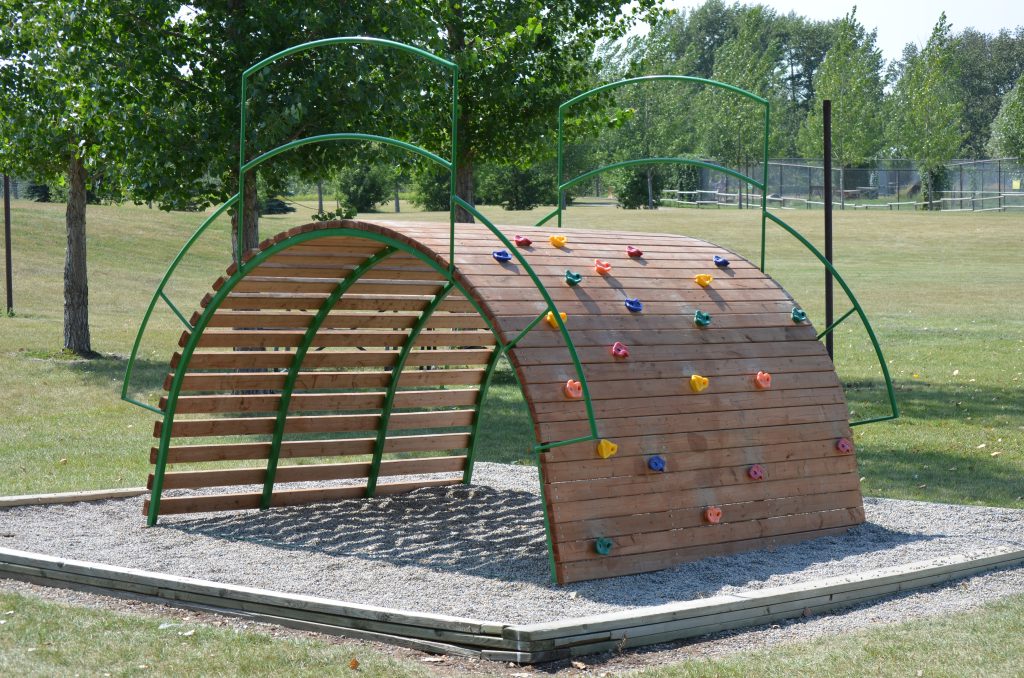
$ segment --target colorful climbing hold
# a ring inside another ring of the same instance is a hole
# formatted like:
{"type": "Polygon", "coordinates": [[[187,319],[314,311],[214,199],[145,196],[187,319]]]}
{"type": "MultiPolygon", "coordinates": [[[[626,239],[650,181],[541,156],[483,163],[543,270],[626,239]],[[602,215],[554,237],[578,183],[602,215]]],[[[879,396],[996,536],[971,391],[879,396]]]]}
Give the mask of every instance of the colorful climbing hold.
{"type": "Polygon", "coordinates": [[[567,244],[568,240],[567,236],[563,235],[553,235],[549,237],[549,241],[551,245],[557,248],[562,248],[567,244]]]}
{"type": "Polygon", "coordinates": [[[695,393],[700,393],[708,387],[709,383],[709,379],[700,375],[693,374],[690,379],[689,382],[691,390],[695,393]]]}
{"type": "Polygon", "coordinates": [[[626,247],[626,252],[629,257],[634,258],[638,258],[643,257],[643,251],[636,247],[630,245],[626,247]]]}
{"type": "Polygon", "coordinates": [[[798,307],[794,307],[791,312],[791,317],[794,323],[799,323],[803,322],[807,320],[807,315],[805,311],[798,307]]]}
{"type": "Polygon", "coordinates": [[[595,269],[598,274],[602,275],[606,275],[611,272],[612,267],[611,263],[599,259],[595,259],[595,269]]]}
{"type": "Polygon", "coordinates": [[[613,547],[613,542],[610,538],[604,537],[600,537],[595,540],[594,548],[596,552],[601,555],[608,555],[611,551],[613,547]]]}
{"type": "Polygon", "coordinates": [[[582,398],[583,392],[581,381],[569,379],[562,388],[566,397],[570,399],[578,399],[582,398]]]}
{"type": "Polygon", "coordinates": [[[694,278],[695,282],[700,286],[705,288],[709,286],[713,281],[713,276],[710,274],[697,274],[694,278]]]}
{"type": "Polygon", "coordinates": [[[843,437],[838,439],[835,444],[835,447],[838,452],[842,454],[851,454],[854,450],[854,446],[851,440],[847,438],[843,437]]]}
{"type": "Polygon", "coordinates": [[[754,380],[755,388],[764,390],[771,388],[771,374],[760,370],[755,376],[754,380]]]}
{"type": "Polygon", "coordinates": [[[755,464],[750,466],[747,473],[749,478],[753,480],[758,481],[765,479],[766,475],[766,470],[761,464],[755,464]]]}
{"type": "Polygon", "coordinates": [[[512,255],[508,251],[504,249],[492,251],[492,257],[497,261],[501,263],[505,263],[511,261],[512,255]]]}
{"type": "Polygon", "coordinates": [[[516,234],[514,237],[514,244],[518,247],[528,247],[532,245],[532,240],[527,237],[522,235],[516,234]]]}
{"type": "Polygon", "coordinates": [[[713,261],[714,265],[718,267],[727,267],[730,265],[730,261],[727,259],[718,255],[713,255],[713,261]]]}
{"type": "Polygon", "coordinates": [[[714,524],[720,523],[722,516],[722,510],[716,506],[713,506],[706,508],[703,515],[705,520],[709,523],[714,524]]]}
{"type": "Polygon", "coordinates": [[[660,472],[664,472],[666,468],[666,461],[661,455],[654,455],[648,459],[647,465],[651,471],[660,472]]]}
{"type": "Polygon", "coordinates": [[[565,279],[566,283],[570,286],[575,286],[581,283],[583,279],[582,274],[573,272],[573,271],[567,269],[565,273],[565,279]]]}
{"type": "Polygon", "coordinates": [[[643,308],[642,304],[638,298],[626,298],[624,302],[627,309],[632,312],[641,312],[643,308]]]}
{"type": "Polygon", "coordinates": [[[611,352],[614,357],[619,358],[629,358],[629,350],[627,346],[621,342],[617,341],[611,346],[611,352]]]}
{"type": "Polygon", "coordinates": [[[618,449],[618,445],[607,439],[601,439],[597,446],[597,453],[601,458],[606,459],[616,454],[618,449]]]}
{"type": "MultiPolygon", "coordinates": [[[[557,320],[555,317],[553,312],[550,311],[546,314],[545,319],[550,326],[555,329],[560,328],[557,320]]],[[[564,324],[567,319],[567,314],[564,312],[560,312],[559,315],[561,319],[563,324],[564,324]]]]}
{"type": "Polygon", "coordinates": [[[711,315],[698,309],[694,315],[694,323],[699,327],[706,327],[710,325],[712,321],[711,315]]]}

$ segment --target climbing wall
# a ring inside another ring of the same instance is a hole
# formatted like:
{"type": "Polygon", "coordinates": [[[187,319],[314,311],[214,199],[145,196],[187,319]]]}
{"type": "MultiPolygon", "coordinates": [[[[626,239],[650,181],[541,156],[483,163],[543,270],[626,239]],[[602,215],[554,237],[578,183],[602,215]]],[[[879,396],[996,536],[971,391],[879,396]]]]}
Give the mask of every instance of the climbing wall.
{"type": "Polygon", "coordinates": [[[541,288],[496,236],[482,225],[458,225],[454,267],[449,275],[449,225],[347,221],[303,226],[264,242],[244,276],[230,268],[192,318],[171,367],[152,460],[160,468],[161,446],[168,465],[226,463],[228,467],[168,469],[154,495],[160,514],[259,507],[275,445],[281,462],[263,495],[274,506],[405,491],[422,486],[470,481],[481,390],[496,356],[507,349],[534,421],[554,574],[561,583],[663,569],[679,562],[835,534],[864,520],[846,403],[833,367],[809,320],[787,292],[748,261],[707,242],[676,235],[578,230],[504,231],[539,279],[541,288]],[[582,366],[598,435],[593,437],[585,397],[569,346],[548,308],[544,290],[557,307],[582,366]],[[414,479],[377,483],[375,478],[400,474],[414,479]],[[338,481],[336,486],[303,487],[305,481],[338,481]],[[225,493],[194,489],[226,487],[225,493]]]}

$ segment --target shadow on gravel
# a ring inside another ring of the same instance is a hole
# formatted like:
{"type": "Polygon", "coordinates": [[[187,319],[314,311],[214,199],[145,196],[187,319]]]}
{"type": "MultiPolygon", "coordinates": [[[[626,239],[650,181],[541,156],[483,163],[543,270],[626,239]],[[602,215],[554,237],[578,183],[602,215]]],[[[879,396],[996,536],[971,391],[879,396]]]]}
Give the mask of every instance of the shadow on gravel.
{"type": "MultiPolygon", "coordinates": [[[[550,581],[542,511],[538,495],[521,491],[500,491],[487,486],[457,486],[448,488],[425,488],[405,495],[272,510],[162,521],[161,527],[217,539],[255,543],[284,551],[302,550],[330,556],[380,562],[382,578],[388,576],[386,567],[416,566],[440,572],[456,572],[480,577],[545,586],[550,581]]],[[[764,580],[804,570],[814,570],[817,565],[934,538],[927,535],[902,533],[869,523],[851,529],[847,534],[798,544],[687,563],[665,571],[574,584],[565,588],[590,601],[643,606],[727,593],[731,587],[744,588],[777,585],[764,580]]],[[[865,569],[862,561],[850,574],[865,569]]]]}

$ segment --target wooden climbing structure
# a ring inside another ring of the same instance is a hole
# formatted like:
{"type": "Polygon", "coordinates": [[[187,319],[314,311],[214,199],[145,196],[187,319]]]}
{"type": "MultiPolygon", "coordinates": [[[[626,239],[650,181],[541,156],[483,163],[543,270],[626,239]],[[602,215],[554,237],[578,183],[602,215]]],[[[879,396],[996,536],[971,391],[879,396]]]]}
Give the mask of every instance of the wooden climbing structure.
{"type": "MultiPolygon", "coordinates": [[[[838,533],[864,520],[848,410],[839,380],[819,338],[854,313],[861,319],[878,355],[896,417],[891,382],[874,333],[844,280],[809,242],[764,208],[761,216],[792,234],[834,274],[853,308],[819,335],[793,298],[759,266],[718,246],[681,235],[551,228],[509,229],[495,226],[453,192],[449,224],[348,221],[312,223],[269,238],[221,276],[190,318],[167,297],[167,284],[188,248],[228,208],[242,209],[237,194],[207,219],[176,259],[152,299],[129,362],[122,397],[158,414],[146,512],[151,526],[164,514],[276,507],[406,492],[417,488],[471,482],[486,391],[501,357],[509,357],[533,420],[552,575],[560,583],[657,570],[685,561],[838,533]],[[185,325],[157,408],[128,397],[131,372],[151,313],[162,299],[185,325]],[[454,224],[455,205],[475,214],[478,224],[454,224]]],[[[457,154],[454,93],[451,161],[401,141],[344,132],[300,139],[239,165],[240,176],[287,148],[326,141],[370,140],[404,148],[452,170],[457,154]]],[[[244,78],[282,56],[327,44],[371,42],[424,55],[417,49],[369,38],[338,38],[288,49],[247,70],[244,78]]],[[[597,172],[637,163],[622,162],[564,181],[559,137],[559,191],[597,172]]],[[[764,190],[767,183],[718,167],[764,190]]],[[[683,158],[659,158],[648,162],[709,163],[683,158]]],[[[620,83],[612,83],[570,100],[565,106],[620,83]]]]}

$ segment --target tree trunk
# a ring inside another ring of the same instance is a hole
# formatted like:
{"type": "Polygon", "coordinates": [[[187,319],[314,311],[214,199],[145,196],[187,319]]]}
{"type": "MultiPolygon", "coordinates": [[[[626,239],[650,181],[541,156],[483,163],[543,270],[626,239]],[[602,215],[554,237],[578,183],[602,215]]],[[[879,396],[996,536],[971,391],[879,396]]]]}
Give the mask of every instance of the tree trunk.
{"type": "MultiPolygon", "coordinates": [[[[246,177],[244,194],[242,199],[244,203],[243,246],[243,252],[258,248],[259,243],[258,223],[259,211],[256,178],[255,172],[250,171],[246,177]]],[[[239,255],[237,250],[238,242],[238,212],[236,209],[232,216],[232,251],[234,262],[239,263],[239,255]]]]}
{"type": "Polygon", "coordinates": [[[400,184],[396,181],[394,189],[394,213],[400,213],[400,184]]]}
{"type": "MultiPolygon", "coordinates": [[[[456,169],[456,194],[468,203],[475,207],[472,159],[466,155],[460,161],[456,169]]],[[[475,220],[472,214],[460,206],[457,206],[455,216],[455,221],[459,223],[474,223],[475,220]]]]}
{"type": "Polygon", "coordinates": [[[647,192],[648,198],[647,203],[647,207],[650,211],[654,208],[653,187],[653,169],[649,166],[646,173],[647,187],[647,192]]]}
{"type": "Polygon", "coordinates": [[[323,182],[318,180],[317,184],[318,206],[318,214],[323,214],[324,210],[323,203],[323,182]]]}
{"type": "Polygon", "coordinates": [[[68,166],[68,193],[66,215],[67,244],[64,274],[64,348],[84,357],[93,357],[88,318],[88,289],[86,255],[86,206],[87,202],[85,169],[81,159],[73,155],[68,166]]]}

